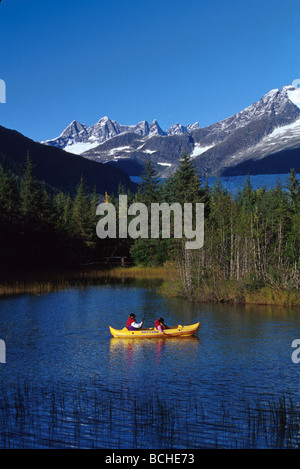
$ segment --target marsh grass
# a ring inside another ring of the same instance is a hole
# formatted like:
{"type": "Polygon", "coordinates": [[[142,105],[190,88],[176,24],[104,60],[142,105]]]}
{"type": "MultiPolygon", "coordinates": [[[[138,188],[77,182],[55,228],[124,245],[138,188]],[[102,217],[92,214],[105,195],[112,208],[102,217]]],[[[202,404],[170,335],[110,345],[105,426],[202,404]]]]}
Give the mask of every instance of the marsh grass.
{"type": "MultiPolygon", "coordinates": [[[[140,281],[144,285],[149,281],[149,286],[156,285],[161,295],[168,297],[185,297],[176,267],[172,262],[160,267],[142,267],[138,266],[122,267],[102,267],[96,268],[92,265],[63,271],[36,272],[0,272],[0,296],[10,296],[24,294],[33,294],[37,295],[74,287],[83,287],[97,285],[119,283],[127,284],[140,281]]],[[[300,290],[296,291],[285,289],[273,289],[269,287],[264,287],[255,289],[251,288],[243,281],[238,282],[228,281],[216,282],[209,281],[196,287],[192,300],[197,303],[226,302],[239,304],[258,304],[292,306],[300,305],[300,290]]]]}
{"type": "Polygon", "coordinates": [[[108,389],[96,379],[72,387],[63,384],[34,384],[27,381],[18,381],[6,386],[2,382],[0,392],[0,448],[59,448],[156,449],[238,448],[300,448],[300,408],[290,397],[284,396],[250,402],[242,401],[237,403],[221,401],[209,406],[194,396],[180,400],[175,396],[163,396],[150,390],[147,394],[135,393],[126,388],[108,389]]]}
{"type": "MultiPolygon", "coordinates": [[[[300,290],[291,290],[284,288],[272,288],[267,286],[253,289],[251,285],[244,281],[220,280],[216,282],[211,279],[199,285],[194,289],[192,297],[189,299],[196,303],[222,303],[245,304],[250,304],[292,306],[300,305],[300,290]]],[[[175,276],[171,280],[165,278],[158,291],[164,296],[169,297],[185,297],[185,295],[179,278],[175,276]]]]}
{"type": "Polygon", "coordinates": [[[88,267],[66,271],[34,272],[9,272],[0,274],[0,296],[7,296],[25,294],[38,294],[47,293],[73,287],[83,287],[91,285],[99,285],[109,283],[130,283],[133,281],[160,281],[170,278],[173,274],[173,269],[169,267],[146,268],[138,267],[124,267],[98,268],[86,266],[88,267]]]}
{"type": "Polygon", "coordinates": [[[295,306],[300,305],[300,290],[296,291],[292,291],[287,289],[273,289],[269,287],[265,287],[253,292],[247,292],[245,295],[245,303],[258,304],[280,305],[287,306],[295,306]]]}

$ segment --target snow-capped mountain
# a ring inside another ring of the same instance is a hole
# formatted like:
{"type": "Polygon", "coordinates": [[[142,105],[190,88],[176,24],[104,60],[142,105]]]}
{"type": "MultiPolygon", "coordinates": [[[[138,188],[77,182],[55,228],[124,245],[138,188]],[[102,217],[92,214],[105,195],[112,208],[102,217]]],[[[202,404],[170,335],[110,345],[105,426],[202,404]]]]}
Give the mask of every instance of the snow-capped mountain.
{"type": "MultiPolygon", "coordinates": [[[[230,174],[231,169],[235,175],[238,167],[247,172],[247,161],[251,162],[251,169],[260,160],[282,151],[299,148],[299,156],[294,151],[292,161],[287,159],[286,166],[293,163],[293,167],[300,166],[300,89],[290,86],[286,86],[281,89],[271,90],[257,102],[236,114],[212,125],[200,129],[198,122],[192,125],[184,126],[177,123],[164,132],[155,119],[150,125],[146,120],[134,125],[121,125],[105,116],[91,127],[73,121],[58,138],[42,142],[100,162],[109,162],[125,170],[132,176],[140,174],[148,157],[154,163],[159,174],[163,177],[174,171],[183,152],[188,151],[193,159],[200,176],[230,174]]],[[[276,172],[278,168],[272,168],[271,158],[269,172],[276,172]]],[[[287,173],[290,168],[284,168],[287,173]]]]}
{"type": "Polygon", "coordinates": [[[74,121],[64,130],[60,136],[54,139],[41,142],[51,146],[55,146],[73,153],[78,154],[93,148],[98,145],[122,133],[135,133],[142,136],[163,135],[167,135],[167,132],[164,132],[159,125],[156,119],[150,124],[146,121],[142,121],[136,125],[121,125],[105,116],[92,126],[89,127],[76,121],[74,121]]]}
{"type": "MultiPolygon", "coordinates": [[[[216,175],[225,173],[230,174],[226,170],[248,160],[258,160],[277,152],[300,145],[300,135],[297,131],[300,127],[300,89],[290,86],[285,86],[281,90],[275,89],[264,95],[262,99],[235,115],[206,128],[193,133],[195,143],[193,155],[195,155],[195,165],[201,173],[216,175]],[[199,155],[204,145],[205,150],[199,155]]],[[[270,173],[276,168],[270,168],[270,173]]]]}

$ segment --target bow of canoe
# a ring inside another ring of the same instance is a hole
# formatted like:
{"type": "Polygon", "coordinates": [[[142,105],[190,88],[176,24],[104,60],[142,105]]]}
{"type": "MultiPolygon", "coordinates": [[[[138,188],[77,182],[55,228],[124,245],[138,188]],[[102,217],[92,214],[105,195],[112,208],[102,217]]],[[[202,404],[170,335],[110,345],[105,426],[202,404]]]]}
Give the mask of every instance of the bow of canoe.
{"type": "Polygon", "coordinates": [[[188,336],[192,335],[198,331],[200,323],[199,322],[194,324],[184,326],[180,325],[166,329],[165,329],[164,333],[160,332],[156,328],[141,329],[137,329],[133,331],[129,331],[126,327],[120,330],[115,329],[109,326],[110,331],[113,337],[126,338],[152,338],[163,337],[167,338],[169,337],[184,336],[188,336]]]}

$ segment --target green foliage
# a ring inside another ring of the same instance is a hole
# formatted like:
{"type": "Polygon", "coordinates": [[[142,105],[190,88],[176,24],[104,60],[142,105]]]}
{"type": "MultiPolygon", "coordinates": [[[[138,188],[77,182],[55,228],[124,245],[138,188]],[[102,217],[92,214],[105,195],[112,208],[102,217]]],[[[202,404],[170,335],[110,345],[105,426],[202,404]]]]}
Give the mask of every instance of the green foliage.
{"type": "Polygon", "coordinates": [[[86,245],[90,242],[92,234],[91,231],[91,223],[90,206],[84,180],[82,176],[78,187],[74,202],[73,209],[73,231],[74,235],[83,240],[86,245]]]}
{"type": "MultiPolygon", "coordinates": [[[[22,174],[16,175],[10,171],[5,172],[0,164],[0,263],[2,267],[65,265],[101,261],[110,256],[124,256],[143,266],[160,266],[170,259],[177,262],[181,278],[182,292],[192,298],[200,291],[207,292],[212,288],[215,292],[214,297],[230,297],[222,288],[222,283],[227,282],[231,290],[234,283],[245,285],[253,293],[263,286],[273,289],[282,288],[299,290],[300,250],[300,186],[293,169],[290,173],[284,186],[280,182],[271,190],[262,189],[254,190],[249,177],[235,198],[226,191],[219,180],[211,189],[207,182],[203,189],[189,155],[185,152],[174,174],[161,185],[151,162],[147,161],[140,189],[137,194],[127,193],[129,204],[136,201],[143,202],[150,208],[152,203],[201,202],[205,203],[205,241],[202,249],[186,252],[183,242],[172,239],[99,239],[95,232],[97,220],[96,207],[100,201],[95,189],[92,195],[88,193],[83,178],[79,181],[77,192],[73,198],[62,192],[51,194],[43,183],[36,180],[33,175],[33,166],[29,154],[22,174]]],[[[117,199],[114,194],[107,194],[108,201],[115,205],[118,214],[117,199]]],[[[125,194],[124,188],[120,185],[118,194],[125,194]]]]}
{"type": "Polygon", "coordinates": [[[142,239],[138,238],[132,245],[130,249],[130,253],[133,260],[136,265],[140,265],[146,267],[156,267],[161,266],[167,261],[172,259],[172,251],[173,253],[176,246],[175,240],[170,239],[142,239]]]}
{"type": "Polygon", "coordinates": [[[193,203],[202,202],[205,196],[205,191],[201,187],[201,182],[191,161],[189,154],[185,152],[180,160],[178,168],[175,172],[165,183],[163,189],[163,198],[168,202],[193,203]]]}
{"type": "Polygon", "coordinates": [[[296,173],[295,169],[291,169],[291,170],[286,182],[286,188],[287,188],[292,211],[296,212],[297,208],[299,209],[300,190],[300,186],[299,182],[296,177],[296,173]]]}
{"type": "Polygon", "coordinates": [[[21,211],[25,217],[30,218],[34,218],[37,213],[38,209],[37,202],[37,198],[38,188],[37,183],[33,175],[33,164],[31,159],[29,153],[27,153],[26,161],[26,165],[24,170],[24,174],[21,180],[20,195],[20,207],[21,211]]]}
{"type": "Polygon", "coordinates": [[[26,164],[20,178],[10,172],[6,173],[0,164],[0,264],[2,268],[33,267],[43,267],[75,264],[94,260],[104,256],[106,247],[111,251],[115,248],[109,243],[101,242],[96,235],[96,207],[99,202],[96,190],[91,196],[87,193],[83,177],[79,183],[77,192],[73,200],[68,194],[61,193],[50,194],[46,189],[44,184],[34,178],[32,161],[27,153],[26,164]]]}
{"type": "Polygon", "coordinates": [[[159,194],[159,182],[157,174],[154,168],[149,159],[146,162],[145,169],[141,177],[141,184],[138,192],[136,197],[136,201],[144,203],[149,208],[152,203],[158,202],[159,194]]]}

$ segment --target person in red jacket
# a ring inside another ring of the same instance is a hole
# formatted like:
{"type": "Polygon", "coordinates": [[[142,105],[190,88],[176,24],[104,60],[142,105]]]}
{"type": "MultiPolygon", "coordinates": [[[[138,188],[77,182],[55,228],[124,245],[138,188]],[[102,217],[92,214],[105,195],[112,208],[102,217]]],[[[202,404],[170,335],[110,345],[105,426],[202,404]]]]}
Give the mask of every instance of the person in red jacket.
{"type": "Polygon", "coordinates": [[[164,331],[167,327],[164,323],[164,318],[160,318],[155,321],[155,328],[160,332],[165,333],[164,331]]]}
{"type": "Polygon", "coordinates": [[[136,323],[135,319],[136,319],[135,313],[134,315],[133,313],[129,315],[126,325],[126,328],[130,331],[141,328],[143,324],[143,321],[139,323],[136,323]]]}

